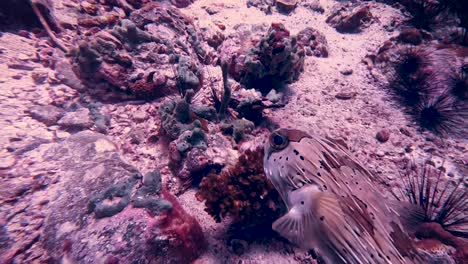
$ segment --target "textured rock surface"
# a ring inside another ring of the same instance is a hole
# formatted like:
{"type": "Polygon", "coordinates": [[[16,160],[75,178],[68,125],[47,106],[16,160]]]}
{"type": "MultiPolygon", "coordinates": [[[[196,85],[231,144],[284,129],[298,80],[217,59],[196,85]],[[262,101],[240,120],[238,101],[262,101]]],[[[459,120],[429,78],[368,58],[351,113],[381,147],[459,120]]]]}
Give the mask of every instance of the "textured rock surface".
{"type": "Polygon", "coordinates": [[[138,97],[149,99],[191,89],[198,90],[203,82],[203,74],[200,64],[210,62],[210,56],[206,51],[196,28],[190,19],[176,8],[165,4],[157,3],[150,3],[131,13],[127,19],[122,20],[114,26],[109,26],[97,32],[90,32],[90,36],[83,38],[79,35],[74,41],[80,44],[79,48],[74,51],[73,62],[75,72],[92,86],[104,82],[115,88],[126,91],[138,97]]]}
{"type": "MultiPolygon", "coordinates": [[[[22,205],[14,203],[2,208],[2,214],[10,220],[4,224],[8,231],[2,237],[11,237],[1,251],[2,260],[26,262],[33,261],[77,261],[81,263],[93,263],[115,259],[125,263],[136,261],[156,263],[172,263],[190,261],[197,257],[204,248],[203,235],[197,222],[182,209],[175,199],[168,195],[170,202],[161,196],[161,185],[159,176],[152,174],[146,175],[144,181],[138,170],[121,159],[114,144],[102,134],[86,131],[71,136],[61,143],[43,144],[25,155],[36,164],[28,167],[26,175],[18,175],[17,179],[22,178],[23,186],[9,197],[17,199],[21,196],[31,201],[27,208],[29,215],[16,215],[16,210],[22,205]],[[22,250],[25,242],[35,246],[26,255],[22,250]],[[17,223],[30,223],[22,229],[13,228],[17,223]],[[36,175],[31,180],[29,175],[36,175]],[[121,205],[116,211],[116,204],[121,205]],[[185,227],[179,227],[182,222],[185,227]]],[[[7,199],[5,191],[15,178],[1,182],[2,200],[7,199]]]]}
{"type": "Polygon", "coordinates": [[[27,109],[31,117],[47,125],[52,125],[56,123],[64,114],[64,110],[54,106],[51,105],[47,106],[37,106],[30,108],[32,109],[27,109]]]}
{"type": "Polygon", "coordinates": [[[297,35],[297,40],[305,49],[306,55],[310,56],[312,55],[318,57],[328,57],[328,44],[326,39],[324,35],[317,30],[311,27],[307,27],[299,32],[297,35]]]}
{"type": "Polygon", "coordinates": [[[85,108],[80,108],[75,111],[66,113],[57,123],[60,126],[66,129],[75,130],[81,130],[90,128],[93,124],[93,122],[91,118],[89,109],[85,108]]]}
{"type": "MultiPolygon", "coordinates": [[[[8,230],[3,236],[11,237],[7,246],[2,249],[2,259],[21,262],[38,261],[70,261],[82,263],[104,262],[114,259],[124,263],[136,261],[156,263],[178,263],[192,260],[198,256],[204,248],[203,235],[197,222],[183,210],[175,199],[166,194],[170,202],[160,195],[160,178],[150,174],[143,178],[137,169],[123,161],[117,152],[117,147],[103,135],[88,131],[84,131],[71,136],[61,143],[43,144],[26,155],[35,163],[27,169],[29,175],[37,175],[30,181],[27,175],[17,175],[15,180],[22,180],[24,186],[12,195],[20,196],[31,201],[27,207],[28,214],[16,214],[20,204],[11,204],[3,208],[3,215],[9,219],[4,225],[8,230]],[[24,255],[24,242],[34,247],[24,255]],[[29,223],[26,228],[16,229],[16,224],[29,223]]],[[[0,189],[5,190],[14,178],[1,182],[0,189]]],[[[2,201],[6,198],[2,191],[2,201]]]]}

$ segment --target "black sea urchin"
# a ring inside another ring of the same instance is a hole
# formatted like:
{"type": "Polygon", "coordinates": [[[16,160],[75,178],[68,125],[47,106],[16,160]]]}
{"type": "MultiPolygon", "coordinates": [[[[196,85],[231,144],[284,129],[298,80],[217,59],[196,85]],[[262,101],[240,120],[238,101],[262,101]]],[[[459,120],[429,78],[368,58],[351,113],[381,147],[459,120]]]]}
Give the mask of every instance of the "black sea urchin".
{"type": "Polygon", "coordinates": [[[406,6],[408,11],[411,13],[412,17],[410,21],[416,28],[426,29],[427,30],[431,29],[436,26],[443,23],[444,18],[444,14],[447,13],[445,6],[440,4],[437,0],[416,0],[408,2],[406,6]]]}
{"type": "Polygon", "coordinates": [[[446,230],[454,235],[464,237],[468,237],[468,194],[466,188],[463,183],[464,178],[455,181],[451,180],[445,181],[446,172],[444,167],[435,168],[432,162],[428,161],[423,164],[417,165],[413,163],[409,163],[402,178],[404,187],[403,192],[404,199],[411,203],[419,206],[424,212],[425,222],[437,222],[446,230]]]}
{"type": "Polygon", "coordinates": [[[466,101],[468,98],[468,76],[463,69],[459,72],[454,74],[449,78],[449,82],[448,84],[450,93],[459,100],[466,101]]]}
{"type": "Polygon", "coordinates": [[[437,133],[440,134],[445,134],[449,133],[458,136],[465,136],[468,131],[468,125],[467,121],[468,115],[468,103],[458,100],[453,96],[447,92],[446,92],[437,97],[428,97],[422,101],[422,103],[415,108],[415,115],[417,120],[422,127],[437,133]]]}
{"type": "Polygon", "coordinates": [[[406,106],[414,106],[419,104],[427,89],[427,81],[432,75],[428,66],[430,65],[429,54],[423,48],[409,46],[401,48],[398,52],[398,57],[394,63],[393,70],[390,81],[391,92],[406,106]]]}

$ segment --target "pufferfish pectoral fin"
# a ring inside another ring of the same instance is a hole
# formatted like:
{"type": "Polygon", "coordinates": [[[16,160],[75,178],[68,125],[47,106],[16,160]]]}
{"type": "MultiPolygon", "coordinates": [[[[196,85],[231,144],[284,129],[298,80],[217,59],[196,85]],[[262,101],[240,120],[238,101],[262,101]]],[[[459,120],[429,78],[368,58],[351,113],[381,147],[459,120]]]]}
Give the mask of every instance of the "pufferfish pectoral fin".
{"type": "Polygon", "coordinates": [[[317,235],[316,231],[321,228],[321,221],[323,221],[324,217],[329,217],[341,211],[341,209],[336,199],[325,194],[312,188],[303,187],[302,190],[294,191],[290,195],[293,200],[289,212],[274,222],[272,227],[277,232],[288,240],[301,246],[307,248],[314,246],[314,240],[317,240],[317,235]]]}
{"type": "Polygon", "coordinates": [[[309,236],[312,230],[313,226],[313,219],[312,214],[306,211],[305,212],[296,206],[295,206],[290,209],[288,213],[278,219],[273,223],[272,228],[281,235],[293,243],[304,247],[304,237],[309,236]]]}

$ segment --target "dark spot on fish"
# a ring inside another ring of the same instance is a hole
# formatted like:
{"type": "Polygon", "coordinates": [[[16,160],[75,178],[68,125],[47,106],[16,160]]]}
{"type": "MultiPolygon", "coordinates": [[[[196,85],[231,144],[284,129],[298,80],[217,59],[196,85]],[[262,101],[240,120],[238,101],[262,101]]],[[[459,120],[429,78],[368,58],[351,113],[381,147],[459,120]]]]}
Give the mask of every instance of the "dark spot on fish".
{"type": "Polygon", "coordinates": [[[302,171],[305,172],[305,170],[306,169],[302,168],[302,171]]]}
{"type": "Polygon", "coordinates": [[[374,258],[374,255],[372,254],[370,254],[371,258],[374,258]]]}
{"type": "Polygon", "coordinates": [[[360,192],[362,189],[363,188],[359,188],[360,192]]]}
{"type": "Polygon", "coordinates": [[[365,202],[364,204],[365,208],[368,208],[368,206],[365,202]]]}
{"type": "Polygon", "coordinates": [[[294,155],[299,155],[299,152],[295,149],[292,151],[296,154],[294,155]]]}
{"type": "Polygon", "coordinates": [[[327,190],[327,186],[325,185],[323,185],[323,187],[326,191],[327,190]]]}
{"type": "Polygon", "coordinates": [[[356,185],[360,184],[357,182],[356,182],[355,181],[356,185]]]}
{"type": "Polygon", "coordinates": [[[321,173],[319,172],[317,172],[317,176],[321,177],[321,173]]]}
{"type": "Polygon", "coordinates": [[[349,184],[347,181],[344,183],[348,185],[349,184]]]}
{"type": "Polygon", "coordinates": [[[275,157],[274,162],[276,162],[276,158],[275,157]]]}
{"type": "Polygon", "coordinates": [[[324,216],[321,216],[319,219],[322,221],[324,221],[324,216]]]}
{"type": "Polygon", "coordinates": [[[379,253],[378,252],[378,256],[383,259],[383,256],[379,253]]]}
{"type": "Polygon", "coordinates": [[[388,256],[386,256],[388,260],[390,260],[390,256],[386,255],[388,256]]]}
{"type": "Polygon", "coordinates": [[[299,159],[304,160],[304,157],[302,156],[299,157],[301,158],[299,159]]]}
{"type": "Polygon", "coordinates": [[[284,169],[284,166],[281,166],[282,169],[284,169]]]}
{"type": "Polygon", "coordinates": [[[281,161],[282,157],[282,156],[280,156],[279,158],[281,161]]]}
{"type": "Polygon", "coordinates": [[[304,201],[301,201],[302,206],[304,203],[304,201]]]}
{"type": "Polygon", "coordinates": [[[355,175],[356,173],[354,167],[352,170],[355,175]]]}
{"type": "Polygon", "coordinates": [[[361,237],[361,233],[360,235],[359,231],[355,230],[353,230],[355,234],[359,237],[361,237]]]}
{"type": "Polygon", "coordinates": [[[290,160],[288,159],[290,158],[286,157],[286,161],[290,160]]]}

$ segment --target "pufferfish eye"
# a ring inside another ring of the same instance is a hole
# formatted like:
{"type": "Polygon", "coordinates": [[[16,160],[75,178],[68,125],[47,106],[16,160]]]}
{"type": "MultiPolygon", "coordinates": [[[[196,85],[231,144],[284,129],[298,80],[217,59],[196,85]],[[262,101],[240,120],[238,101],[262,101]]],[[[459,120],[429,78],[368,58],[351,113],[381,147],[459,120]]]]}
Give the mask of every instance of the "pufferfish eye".
{"type": "Polygon", "coordinates": [[[272,133],[270,136],[270,144],[274,149],[279,150],[283,149],[287,146],[289,142],[287,137],[278,133],[272,133]]]}

